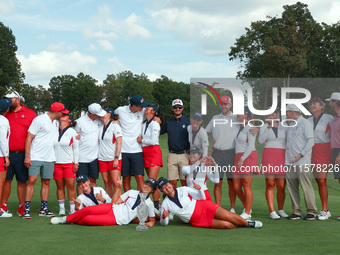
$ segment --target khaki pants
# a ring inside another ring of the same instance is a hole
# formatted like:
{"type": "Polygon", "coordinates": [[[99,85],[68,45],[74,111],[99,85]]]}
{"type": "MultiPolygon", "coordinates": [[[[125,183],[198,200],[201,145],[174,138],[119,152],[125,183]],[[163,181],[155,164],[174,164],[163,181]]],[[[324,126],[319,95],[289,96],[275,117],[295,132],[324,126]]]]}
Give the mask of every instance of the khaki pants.
{"type": "Polygon", "coordinates": [[[185,153],[181,154],[169,153],[167,157],[167,176],[168,180],[176,180],[180,179],[183,180],[185,179],[182,173],[182,170],[181,170],[183,166],[187,166],[189,165],[188,154],[185,153]]]}
{"type": "MultiPolygon", "coordinates": [[[[304,199],[308,214],[317,215],[317,210],[314,191],[310,175],[310,168],[306,168],[303,166],[292,166],[290,170],[286,174],[287,185],[291,199],[293,213],[298,215],[302,215],[301,207],[300,202],[299,183],[300,184],[304,194],[304,199]]],[[[288,168],[291,166],[287,166],[288,168]]]]}

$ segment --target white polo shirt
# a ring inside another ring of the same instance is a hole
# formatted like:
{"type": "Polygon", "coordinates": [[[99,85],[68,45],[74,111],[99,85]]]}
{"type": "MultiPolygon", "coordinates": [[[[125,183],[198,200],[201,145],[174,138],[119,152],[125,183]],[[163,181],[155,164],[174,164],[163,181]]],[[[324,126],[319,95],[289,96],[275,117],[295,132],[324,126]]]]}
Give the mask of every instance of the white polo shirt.
{"type": "MultiPolygon", "coordinates": [[[[83,194],[85,193],[83,193],[77,197],[81,202],[79,209],[83,209],[81,208],[97,205],[93,202],[94,201],[83,194]]],[[[102,193],[102,197],[106,200],[106,203],[111,203],[112,200],[111,199],[104,189],[100,187],[93,187],[93,193],[95,198],[97,196],[95,195],[102,193]]],[[[103,204],[102,202],[97,200],[98,204],[103,204]]]]}
{"type": "MultiPolygon", "coordinates": [[[[197,199],[198,200],[205,200],[206,198],[203,189],[198,190],[183,186],[183,187],[176,188],[177,192],[177,197],[182,207],[183,208],[180,207],[167,196],[165,198],[162,203],[161,213],[162,212],[163,214],[164,210],[164,209],[169,211],[172,214],[179,217],[183,222],[188,223],[189,223],[191,217],[195,209],[197,199]]],[[[168,225],[169,221],[169,217],[168,217],[164,220],[161,216],[160,223],[162,225],[168,225]]]]}
{"type": "Polygon", "coordinates": [[[0,157],[4,157],[9,155],[9,145],[10,129],[9,120],[8,122],[7,118],[2,115],[0,115],[0,157]]]}
{"type": "MultiPolygon", "coordinates": [[[[313,127],[311,123],[306,119],[300,116],[297,121],[297,125],[288,129],[287,138],[287,145],[285,157],[285,165],[303,165],[311,163],[311,156],[312,148],[298,161],[292,164],[293,157],[301,153],[305,147],[309,138],[314,138],[313,131],[313,127]]],[[[291,125],[295,125],[292,122],[291,125]]]]}
{"type": "Polygon", "coordinates": [[[309,122],[313,125],[314,133],[314,142],[317,143],[330,143],[331,139],[331,129],[333,122],[334,118],[331,115],[327,114],[322,114],[321,118],[320,119],[317,123],[314,129],[314,118],[313,116],[308,118],[309,122]]]}
{"type": "Polygon", "coordinates": [[[79,160],[80,163],[88,163],[98,158],[99,135],[100,130],[103,124],[103,122],[99,119],[92,120],[89,117],[87,112],[85,115],[76,120],[77,124],[76,125],[75,130],[80,133],[81,136],[79,144],[79,153],[80,151],[79,160]]]}
{"type": "Polygon", "coordinates": [[[235,139],[238,132],[239,126],[236,121],[237,116],[232,114],[232,111],[228,116],[224,116],[222,113],[214,116],[205,129],[208,133],[212,133],[214,141],[213,147],[216,149],[221,150],[227,150],[234,149],[235,147],[235,139]],[[214,120],[215,122],[215,127],[214,124],[214,120]]]}
{"type": "MultiPolygon", "coordinates": [[[[131,208],[134,206],[140,191],[134,190],[129,190],[120,196],[123,201],[123,203],[119,204],[113,204],[112,208],[118,225],[124,225],[128,224],[137,217],[137,210],[138,206],[133,209],[131,208]]],[[[145,200],[145,202],[148,208],[148,217],[155,217],[154,208],[153,202],[151,201],[150,197],[145,200]]]]}
{"type": "Polygon", "coordinates": [[[155,145],[159,145],[160,126],[158,122],[154,121],[151,121],[151,122],[146,129],[146,122],[143,123],[142,128],[142,135],[141,137],[143,138],[142,143],[142,147],[150,146],[155,145]]]}
{"type": "Polygon", "coordinates": [[[236,154],[239,153],[244,153],[240,159],[244,161],[252,152],[252,151],[256,151],[255,145],[256,137],[257,136],[252,135],[250,132],[251,127],[247,124],[246,125],[241,132],[238,133],[236,137],[236,154]]]}
{"type": "Polygon", "coordinates": [[[208,136],[206,130],[202,127],[200,127],[193,141],[193,138],[194,134],[192,129],[192,125],[190,125],[187,127],[188,133],[188,137],[190,145],[190,147],[196,146],[202,149],[203,151],[203,157],[207,156],[208,155],[208,151],[209,143],[208,136]]]}
{"type": "MultiPolygon", "coordinates": [[[[213,171],[212,172],[213,168],[206,166],[205,167],[205,163],[200,163],[198,160],[196,163],[191,165],[182,167],[182,172],[185,177],[186,182],[188,187],[193,188],[194,188],[194,182],[200,186],[203,191],[208,190],[206,183],[208,178],[215,184],[219,183],[220,179],[219,175],[219,171],[213,171]]],[[[216,168],[215,169],[217,169],[217,165],[215,166],[216,168]]]]}
{"type": "Polygon", "coordinates": [[[285,127],[280,123],[277,130],[277,137],[276,135],[273,129],[273,128],[268,129],[269,124],[265,123],[260,129],[260,132],[258,140],[261,144],[265,143],[265,147],[263,148],[269,148],[286,149],[286,134],[289,128],[290,127],[285,127]]]}
{"type": "Polygon", "coordinates": [[[114,113],[119,115],[119,120],[121,127],[123,136],[122,147],[122,153],[135,153],[142,152],[141,144],[137,142],[137,137],[141,136],[142,124],[144,117],[145,108],[140,112],[131,113],[129,106],[121,106],[116,109],[114,113]]]}
{"type": "Polygon", "coordinates": [[[56,159],[55,154],[55,150],[54,148],[57,141],[58,135],[59,121],[55,120],[52,121],[48,115],[48,113],[45,113],[34,118],[28,130],[28,132],[35,136],[32,142],[30,150],[30,159],[33,160],[48,162],[54,162],[56,159]]]}
{"type": "MultiPolygon", "coordinates": [[[[111,120],[106,128],[106,130],[104,125],[100,128],[99,137],[99,147],[98,160],[105,161],[111,161],[115,159],[117,142],[116,144],[116,138],[121,137],[122,137],[122,133],[121,128],[117,123],[112,123],[111,120]]],[[[119,156],[119,161],[121,158],[121,153],[119,156]]]]}
{"type": "Polygon", "coordinates": [[[78,164],[79,160],[79,140],[76,139],[77,133],[72,127],[67,127],[61,132],[59,128],[58,133],[58,137],[57,141],[55,145],[56,163],[61,164],[75,163],[78,164]]]}

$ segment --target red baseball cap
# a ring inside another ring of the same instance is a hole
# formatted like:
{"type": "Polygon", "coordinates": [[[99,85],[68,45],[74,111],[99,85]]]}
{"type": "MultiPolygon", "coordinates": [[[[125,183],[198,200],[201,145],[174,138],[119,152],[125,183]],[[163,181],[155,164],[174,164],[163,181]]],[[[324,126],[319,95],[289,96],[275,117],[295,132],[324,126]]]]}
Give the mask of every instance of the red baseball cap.
{"type": "Polygon", "coordinates": [[[70,112],[66,109],[65,109],[64,105],[62,103],[58,102],[55,102],[51,105],[50,110],[51,111],[56,112],[60,112],[64,114],[68,114],[70,112]]]}
{"type": "Polygon", "coordinates": [[[228,104],[232,103],[232,101],[229,96],[222,96],[221,98],[221,102],[224,103],[228,104]]]}

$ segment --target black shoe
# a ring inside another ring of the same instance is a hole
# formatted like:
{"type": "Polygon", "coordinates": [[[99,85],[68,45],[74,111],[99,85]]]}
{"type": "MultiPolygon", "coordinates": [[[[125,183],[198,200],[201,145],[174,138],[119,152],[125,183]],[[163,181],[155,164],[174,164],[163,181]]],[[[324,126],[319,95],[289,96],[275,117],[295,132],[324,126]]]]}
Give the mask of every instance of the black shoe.
{"type": "Polygon", "coordinates": [[[302,219],[307,220],[315,220],[316,218],[316,216],[312,214],[308,214],[302,219]]]}
{"type": "Polygon", "coordinates": [[[299,215],[292,213],[294,214],[289,215],[288,218],[290,220],[298,220],[302,218],[302,217],[303,216],[299,215]]]}

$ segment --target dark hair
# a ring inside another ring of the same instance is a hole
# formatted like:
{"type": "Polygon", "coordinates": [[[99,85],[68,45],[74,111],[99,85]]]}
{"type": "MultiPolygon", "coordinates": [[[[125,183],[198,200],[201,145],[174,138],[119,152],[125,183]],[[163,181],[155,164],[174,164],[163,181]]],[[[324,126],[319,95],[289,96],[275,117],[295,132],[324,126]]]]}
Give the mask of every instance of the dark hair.
{"type": "Polygon", "coordinates": [[[340,101],[336,100],[336,104],[339,108],[340,106],[340,101]]]}
{"type": "Polygon", "coordinates": [[[72,124],[68,125],[71,127],[75,127],[77,123],[78,122],[74,121],[70,123],[72,124]]]}

